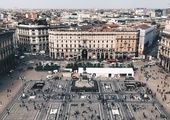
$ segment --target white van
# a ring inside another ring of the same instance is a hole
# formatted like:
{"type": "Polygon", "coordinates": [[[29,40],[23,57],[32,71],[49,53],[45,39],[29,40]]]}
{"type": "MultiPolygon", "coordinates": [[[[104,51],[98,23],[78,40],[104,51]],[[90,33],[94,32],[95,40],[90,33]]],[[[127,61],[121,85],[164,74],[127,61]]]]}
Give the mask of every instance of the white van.
{"type": "Polygon", "coordinates": [[[57,70],[53,70],[54,73],[57,73],[59,71],[57,70]]]}
{"type": "Polygon", "coordinates": [[[48,79],[48,80],[53,78],[53,76],[52,75],[48,75],[47,74],[46,79],[48,79]]]}

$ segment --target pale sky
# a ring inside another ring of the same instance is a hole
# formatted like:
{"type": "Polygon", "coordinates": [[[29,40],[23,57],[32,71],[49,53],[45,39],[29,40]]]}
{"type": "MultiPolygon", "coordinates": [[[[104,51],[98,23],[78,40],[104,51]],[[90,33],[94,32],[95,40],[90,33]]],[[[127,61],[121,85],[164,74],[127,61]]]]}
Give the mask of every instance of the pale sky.
{"type": "Polygon", "coordinates": [[[101,8],[106,9],[123,8],[167,8],[169,7],[170,9],[170,0],[0,0],[0,8],[35,8],[60,9],[88,9],[101,8]]]}

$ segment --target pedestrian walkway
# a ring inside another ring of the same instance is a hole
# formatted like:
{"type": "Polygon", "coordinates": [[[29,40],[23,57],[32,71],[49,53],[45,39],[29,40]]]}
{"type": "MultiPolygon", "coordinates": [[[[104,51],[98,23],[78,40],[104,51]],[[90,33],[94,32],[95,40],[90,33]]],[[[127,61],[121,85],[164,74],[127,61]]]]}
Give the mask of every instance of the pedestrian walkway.
{"type": "MultiPolygon", "coordinates": [[[[147,67],[142,69],[138,69],[136,72],[135,76],[135,80],[138,80],[146,83],[151,90],[152,90],[154,94],[155,93],[158,100],[163,106],[163,109],[164,107],[166,111],[170,114],[170,106],[169,106],[166,104],[170,102],[170,94],[164,94],[164,92],[169,90],[170,92],[170,77],[166,77],[168,74],[161,69],[161,68],[157,66],[153,66],[151,67],[147,67]],[[148,78],[146,78],[146,76],[151,76],[148,78]]],[[[146,66],[147,62],[137,62],[139,63],[134,63],[137,64],[139,66],[143,66],[145,64],[146,66]]]]}
{"type": "Polygon", "coordinates": [[[8,76],[1,78],[3,80],[0,80],[0,97],[1,95],[0,100],[0,113],[1,113],[12,99],[16,94],[25,82],[31,80],[38,80],[43,79],[44,81],[47,74],[47,72],[37,72],[34,70],[18,72],[17,69],[13,74],[8,77],[8,76]],[[24,78],[24,80],[20,79],[20,77],[24,78]]]}

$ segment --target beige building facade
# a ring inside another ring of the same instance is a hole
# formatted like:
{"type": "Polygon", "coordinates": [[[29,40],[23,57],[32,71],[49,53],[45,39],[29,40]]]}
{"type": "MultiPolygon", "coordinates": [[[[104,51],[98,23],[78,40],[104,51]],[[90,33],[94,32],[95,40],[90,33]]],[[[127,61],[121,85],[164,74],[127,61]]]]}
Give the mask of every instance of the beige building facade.
{"type": "Polygon", "coordinates": [[[165,70],[170,71],[170,20],[167,20],[166,23],[165,28],[162,32],[162,37],[161,41],[159,41],[158,56],[158,57],[160,64],[165,70]]]}
{"type": "Polygon", "coordinates": [[[48,45],[49,47],[48,42],[49,42],[48,37],[48,26],[40,25],[18,25],[17,28],[17,38],[18,46],[21,50],[21,51],[37,53],[41,51],[45,51],[48,52],[49,50],[48,45]]]}
{"type": "Polygon", "coordinates": [[[137,46],[139,39],[139,31],[125,31],[109,32],[99,31],[101,32],[95,31],[91,32],[87,31],[67,30],[49,30],[49,50],[50,56],[54,59],[63,58],[67,58],[88,59],[105,59],[110,58],[112,59],[117,58],[124,57],[128,55],[135,56],[137,52],[137,46]]]}

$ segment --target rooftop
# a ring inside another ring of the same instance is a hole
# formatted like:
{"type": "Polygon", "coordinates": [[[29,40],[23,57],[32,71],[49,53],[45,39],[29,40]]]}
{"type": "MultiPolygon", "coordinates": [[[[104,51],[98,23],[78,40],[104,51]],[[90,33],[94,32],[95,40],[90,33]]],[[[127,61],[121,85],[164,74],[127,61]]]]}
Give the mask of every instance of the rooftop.
{"type": "Polygon", "coordinates": [[[150,28],[151,27],[145,24],[141,24],[143,25],[136,26],[135,28],[146,29],[150,28]]]}
{"type": "Polygon", "coordinates": [[[17,27],[22,28],[48,28],[48,26],[42,25],[20,25],[22,24],[18,25],[17,27]]]}

